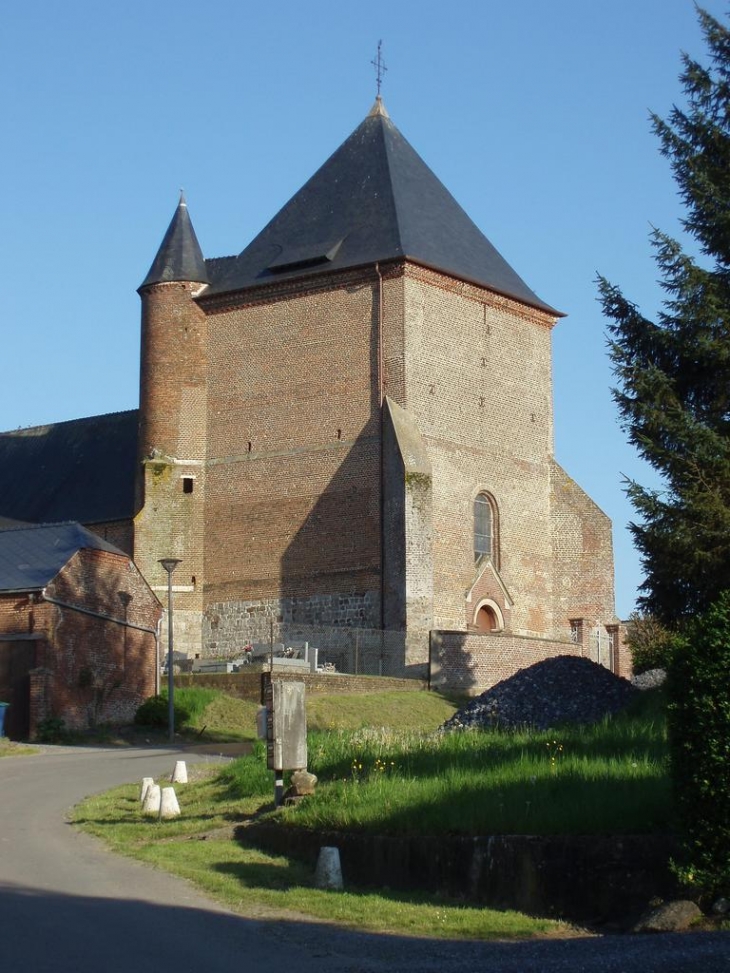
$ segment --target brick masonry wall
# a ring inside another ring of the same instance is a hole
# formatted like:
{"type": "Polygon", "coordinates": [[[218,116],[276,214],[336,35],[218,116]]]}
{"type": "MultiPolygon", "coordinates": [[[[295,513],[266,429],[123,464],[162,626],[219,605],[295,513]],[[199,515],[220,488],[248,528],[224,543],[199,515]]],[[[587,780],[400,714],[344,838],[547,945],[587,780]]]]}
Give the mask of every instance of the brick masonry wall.
{"type": "Polygon", "coordinates": [[[142,295],[139,467],[137,489],[139,512],[135,519],[135,561],[159,598],[166,602],[167,576],[158,559],[172,557],[182,560],[173,576],[177,617],[176,644],[185,651],[200,651],[204,577],[205,454],[207,438],[208,320],[194,299],[202,287],[198,283],[174,282],[147,287],[142,295]]]}
{"type": "Polygon", "coordinates": [[[552,535],[553,541],[556,608],[558,618],[562,620],[563,634],[568,635],[568,619],[584,619],[587,626],[616,624],[618,620],[615,616],[612,532],[610,520],[558,464],[554,463],[551,476],[552,535]]]}
{"type": "Polygon", "coordinates": [[[621,623],[617,628],[616,674],[624,678],[631,679],[633,675],[633,666],[631,652],[627,640],[627,631],[625,623],[621,623]]]}
{"type": "Polygon", "coordinates": [[[161,605],[132,561],[125,557],[100,550],[83,549],[76,552],[60,572],[45,589],[49,597],[83,609],[102,614],[118,622],[137,626],[155,631],[161,612],[161,605]]]}
{"type": "MultiPolygon", "coordinates": [[[[550,332],[555,318],[476,287],[408,263],[395,263],[379,270],[325,275],[227,296],[194,299],[194,285],[157,285],[144,294],[142,402],[142,452],[147,502],[136,523],[138,561],[156,589],[165,591],[157,556],[170,553],[184,560],[175,577],[175,606],[181,620],[175,646],[191,653],[233,652],[239,639],[256,640],[270,617],[299,623],[379,625],[381,578],[381,394],[388,394],[414,417],[433,464],[433,622],[438,627],[465,630],[470,620],[467,596],[476,579],[473,551],[473,500],[483,490],[495,499],[499,541],[497,589],[504,585],[503,615],[512,635],[565,638],[569,619],[588,611],[612,620],[612,566],[606,519],[576,487],[566,501],[568,477],[557,490],[554,470],[550,332]],[[193,496],[180,490],[184,477],[195,480],[193,496]],[[160,388],[153,379],[156,369],[166,372],[160,388]]],[[[409,542],[420,551],[417,522],[409,525],[409,542]]]]}
{"type": "Polygon", "coordinates": [[[430,452],[433,468],[434,581],[434,626],[452,628],[465,627],[465,594],[474,582],[473,500],[481,490],[493,495],[498,510],[500,546],[499,563],[504,582],[515,600],[510,622],[516,632],[549,635],[554,629],[549,506],[549,472],[553,441],[550,331],[555,319],[484,290],[408,265],[404,285],[405,328],[404,407],[413,413],[430,452]]]}
{"type": "Polygon", "coordinates": [[[38,633],[47,630],[51,614],[50,606],[40,601],[36,593],[12,593],[0,595],[0,635],[16,635],[38,633]]]}
{"type": "Polygon", "coordinates": [[[206,605],[269,606],[314,605],[319,597],[324,608],[338,595],[361,597],[380,588],[380,427],[377,386],[377,282],[371,273],[343,275],[237,295],[237,307],[202,301],[209,313],[209,377],[205,589],[206,605]]]}
{"type": "Polygon", "coordinates": [[[139,572],[127,558],[102,551],[82,550],[75,554],[46,589],[48,598],[67,603],[69,607],[40,599],[40,595],[19,594],[0,598],[0,634],[32,633],[45,636],[36,643],[34,666],[37,671],[31,675],[31,733],[45,717],[59,716],[72,728],[83,728],[93,723],[130,721],[141,702],[154,692],[156,675],[155,632],[161,609],[139,572]]]}
{"type": "Polygon", "coordinates": [[[117,547],[130,557],[133,557],[134,547],[134,526],[132,520],[126,520],[102,523],[87,523],[83,525],[100,537],[117,547]]]}
{"type": "Polygon", "coordinates": [[[544,659],[562,655],[583,655],[586,650],[581,646],[570,642],[516,636],[507,634],[477,635],[455,632],[441,631],[431,633],[431,688],[442,691],[461,692],[473,695],[479,694],[519,671],[544,659]]]}

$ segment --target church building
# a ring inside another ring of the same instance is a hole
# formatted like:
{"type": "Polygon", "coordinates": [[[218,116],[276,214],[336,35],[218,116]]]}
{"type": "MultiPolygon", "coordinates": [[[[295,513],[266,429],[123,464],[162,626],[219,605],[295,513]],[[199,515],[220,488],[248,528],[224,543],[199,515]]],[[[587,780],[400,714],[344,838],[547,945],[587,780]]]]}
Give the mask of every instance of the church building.
{"type": "Polygon", "coordinates": [[[180,558],[174,577],[176,647],[200,655],[232,654],[275,630],[321,640],[325,631],[362,630],[391,633],[387,672],[425,672],[432,632],[458,633],[474,645],[529,646],[535,659],[575,647],[592,632],[610,636],[615,627],[611,523],[554,459],[550,332],[562,315],[535,294],[486,238],[392,123],[379,96],[365,120],[238,256],[205,259],[182,197],[140,292],[142,307],[140,409],[0,435],[0,514],[33,522],[76,519],[129,553],[149,584],[162,596],[168,581],[158,559],[180,558]],[[29,495],[27,469],[47,469],[46,479],[29,495]]]}

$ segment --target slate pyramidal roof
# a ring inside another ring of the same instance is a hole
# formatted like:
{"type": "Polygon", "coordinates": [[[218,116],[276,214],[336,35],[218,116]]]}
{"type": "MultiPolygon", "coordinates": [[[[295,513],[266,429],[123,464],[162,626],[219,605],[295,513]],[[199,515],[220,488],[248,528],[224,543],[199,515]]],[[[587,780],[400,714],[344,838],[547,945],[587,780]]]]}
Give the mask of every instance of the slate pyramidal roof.
{"type": "Polygon", "coordinates": [[[393,124],[379,97],[365,120],[238,256],[204,260],[183,196],[149,272],[140,288],[165,281],[186,280],[208,285],[200,297],[229,293],[321,272],[332,272],[403,258],[486,288],[558,317],[563,315],[538,297],[503,258],[393,124]]]}

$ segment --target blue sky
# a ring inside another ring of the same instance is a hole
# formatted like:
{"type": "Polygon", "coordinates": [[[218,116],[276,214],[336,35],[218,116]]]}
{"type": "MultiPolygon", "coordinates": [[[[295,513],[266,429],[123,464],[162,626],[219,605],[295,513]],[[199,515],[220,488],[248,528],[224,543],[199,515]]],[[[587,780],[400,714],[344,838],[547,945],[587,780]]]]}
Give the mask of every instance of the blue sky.
{"type": "MultiPolygon", "coordinates": [[[[660,156],[647,118],[650,109],[664,116],[680,98],[680,50],[702,59],[705,50],[690,0],[516,0],[508,5],[481,0],[300,3],[288,0],[266,5],[238,0],[158,1],[27,0],[6,9],[0,34],[0,87],[5,136],[0,161],[0,265],[3,269],[2,336],[5,351],[0,386],[0,428],[9,429],[136,407],[138,393],[139,305],[136,288],[145,276],[184,186],[194,224],[206,257],[238,253],[366,115],[375,96],[373,60],[380,37],[386,63],[383,97],[394,122],[498,249],[543,300],[568,313],[554,331],[556,458],[614,520],[618,614],[629,614],[642,573],[626,527],[633,514],[623,493],[622,476],[650,479],[617,424],[594,276],[600,271],[651,315],[661,299],[648,241],[651,224],[679,235],[682,212],[666,160],[660,156]]],[[[722,18],[725,4],[709,0],[704,8],[722,18]]]]}

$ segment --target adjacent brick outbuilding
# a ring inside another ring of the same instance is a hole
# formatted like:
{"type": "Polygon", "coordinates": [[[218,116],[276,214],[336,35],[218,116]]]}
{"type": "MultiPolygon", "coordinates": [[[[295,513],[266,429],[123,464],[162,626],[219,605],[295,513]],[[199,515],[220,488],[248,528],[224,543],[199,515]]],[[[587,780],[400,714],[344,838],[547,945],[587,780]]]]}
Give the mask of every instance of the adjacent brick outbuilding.
{"type": "Polygon", "coordinates": [[[140,703],[156,691],[158,625],[162,610],[159,602],[129,557],[76,523],[28,525],[0,529],[0,699],[11,704],[6,717],[6,734],[12,737],[33,737],[42,721],[53,717],[63,719],[69,728],[82,729],[98,724],[130,722],[140,703]]]}

